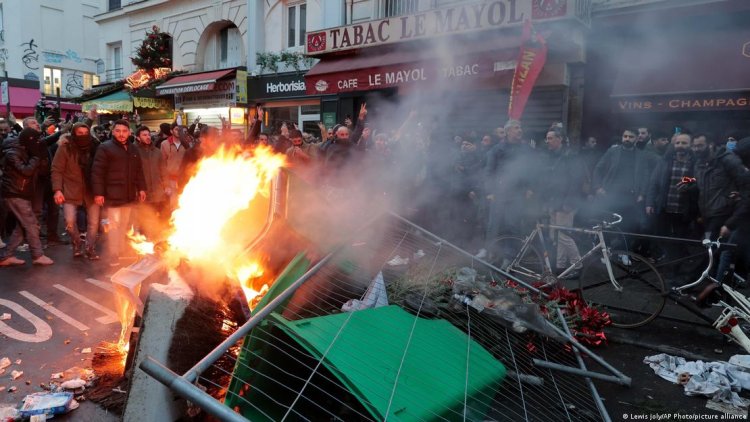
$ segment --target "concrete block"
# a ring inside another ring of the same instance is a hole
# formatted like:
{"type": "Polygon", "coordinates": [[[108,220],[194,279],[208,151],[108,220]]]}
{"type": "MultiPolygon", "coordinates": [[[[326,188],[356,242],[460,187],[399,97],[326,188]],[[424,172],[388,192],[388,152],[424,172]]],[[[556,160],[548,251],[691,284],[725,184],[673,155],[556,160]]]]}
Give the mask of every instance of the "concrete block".
{"type": "Polygon", "coordinates": [[[186,406],[185,401],[176,397],[169,389],[143,372],[139,367],[143,359],[148,355],[169,367],[167,359],[177,321],[181,318],[193,297],[193,293],[174,271],[169,273],[170,284],[153,284],[146,302],[133,368],[123,420],[136,422],[153,421],[173,421],[183,416],[186,406]]]}

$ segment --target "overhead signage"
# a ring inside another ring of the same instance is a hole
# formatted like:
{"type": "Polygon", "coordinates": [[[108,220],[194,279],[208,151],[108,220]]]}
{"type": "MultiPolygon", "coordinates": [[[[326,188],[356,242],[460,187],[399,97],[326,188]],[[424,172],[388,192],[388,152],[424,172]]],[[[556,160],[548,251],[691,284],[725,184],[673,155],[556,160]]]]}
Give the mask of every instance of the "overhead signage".
{"type": "Polygon", "coordinates": [[[212,82],[205,82],[207,83],[202,83],[186,85],[171,87],[157,87],[158,95],[181,94],[194,92],[209,91],[213,90],[216,84],[212,82]]]}
{"type": "Polygon", "coordinates": [[[526,19],[532,19],[532,0],[482,0],[481,1],[463,2],[448,7],[430,10],[411,15],[394,17],[327,29],[307,34],[306,54],[311,56],[366,47],[430,38],[443,35],[456,34],[518,26],[526,19]]]}
{"type": "Polygon", "coordinates": [[[177,93],[175,96],[175,109],[186,108],[203,108],[226,107],[233,107],[239,104],[246,104],[238,101],[237,81],[233,79],[219,81],[213,84],[214,88],[210,91],[205,91],[177,93]]]}
{"type": "Polygon", "coordinates": [[[750,92],[739,92],[737,93],[706,93],[708,94],[648,96],[613,98],[613,107],[616,112],[630,113],[641,112],[669,112],[694,111],[750,110],[750,92]]]}
{"type": "Polygon", "coordinates": [[[507,74],[507,62],[496,62],[484,56],[480,57],[458,57],[449,63],[435,60],[422,62],[409,63],[377,68],[369,68],[353,71],[337,72],[328,74],[314,75],[307,77],[307,93],[311,95],[319,95],[334,94],[344,92],[363,91],[409,85],[424,84],[457,84],[472,79],[492,77],[500,72],[507,74]]]}
{"type": "Polygon", "coordinates": [[[254,77],[249,79],[250,93],[251,98],[255,100],[285,98],[306,96],[306,86],[304,77],[302,73],[294,73],[294,74],[254,77]]]}

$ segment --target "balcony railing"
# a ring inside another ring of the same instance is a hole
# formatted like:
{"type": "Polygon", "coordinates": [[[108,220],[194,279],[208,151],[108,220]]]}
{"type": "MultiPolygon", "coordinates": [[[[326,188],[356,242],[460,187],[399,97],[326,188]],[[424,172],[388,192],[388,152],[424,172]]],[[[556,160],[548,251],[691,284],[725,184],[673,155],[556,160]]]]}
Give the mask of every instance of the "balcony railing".
{"type": "Polygon", "coordinates": [[[381,0],[381,17],[389,17],[405,15],[427,10],[444,7],[449,5],[463,2],[468,0],[381,0]]]}
{"type": "Polygon", "coordinates": [[[105,71],[104,77],[104,81],[108,83],[113,82],[115,82],[123,79],[123,68],[117,68],[113,69],[109,69],[105,71]]]}

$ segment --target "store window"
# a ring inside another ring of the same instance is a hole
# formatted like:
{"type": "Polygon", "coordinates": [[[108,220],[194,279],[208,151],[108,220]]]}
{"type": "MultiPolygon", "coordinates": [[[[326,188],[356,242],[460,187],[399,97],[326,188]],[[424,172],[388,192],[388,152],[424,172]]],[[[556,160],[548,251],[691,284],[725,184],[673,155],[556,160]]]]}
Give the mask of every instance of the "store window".
{"type": "Polygon", "coordinates": [[[297,47],[305,45],[306,27],[306,3],[298,3],[287,6],[287,47],[290,48],[297,47]]]}
{"type": "Polygon", "coordinates": [[[94,85],[99,85],[100,81],[100,79],[98,75],[94,74],[84,73],[83,78],[83,89],[86,90],[91,89],[94,85]]]}
{"type": "Polygon", "coordinates": [[[58,89],[62,92],[62,70],[60,69],[45,67],[43,71],[44,87],[43,87],[45,95],[56,95],[58,89]]]}

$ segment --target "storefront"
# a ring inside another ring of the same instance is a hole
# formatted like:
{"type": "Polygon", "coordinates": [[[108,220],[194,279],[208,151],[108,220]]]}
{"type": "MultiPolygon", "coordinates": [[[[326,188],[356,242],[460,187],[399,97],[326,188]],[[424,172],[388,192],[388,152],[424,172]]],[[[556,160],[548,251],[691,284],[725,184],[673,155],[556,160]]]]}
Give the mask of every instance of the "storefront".
{"type": "Polygon", "coordinates": [[[222,128],[222,119],[230,123],[233,130],[238,130],[245,134],[247,130],[247,107],[248,103],[247,88],[247,72],[243,69],[224,69],[224,70],[196,73],[177,76],[170,79],[156,87],[157,97],[174,96],[174,106],[176,111],[184,113],[184,124],[188,125],[198,117],[202,118],[200,122],[218,128],[222,128]]]}
{"type": "MultiPolygon", "coordinates": [[[[34,115],[36,110],[36,106],[41,97],[38,81],[34,81],[9,78],[7,93],[2,94],[10,101],[10,110],[17,119],[34,115]]],[[[2,115],[6,118],[7,110],[6,103],[2,103],[2,115]]]]}
{"type": "Polygon", "coordinates": [[[547,40],[548,50],[547,61],[535,85],[522,119],[527,137],[540,140],[552,122],[561,121],[573,126],[580,125],[580,111],[570,112],[570,97],[576,97],[581,65],[584,59],[582,41],[586,26],[574,13],[573,1],[554,16],[542,15],[531,2],[496,0],[489,2],[466,2],[393,19],[381,19],[307,34],[307,54],[322,60],[305,75],[308,95],[321,95],[321,116],[326,123],[341,123],[347,115],[356,117],[360,104],[367,102],[368,112],[379,116],[391,126],[382,130],[396,130],[411,108],[420,110],[422,117],[453,133],[482,132],[488,133],[506,122],[510,87],[522,43],[521,24],[531,16],[535,27],[547,40]]]}
{"type": "Polygon", "coordinates": [[[264,121],[264,130],[273,131],[278,129],[283,122],[294,123],[305,132],[319,136],[318,122],[321,121],[320,106],[320,95],[307,95],[305,80],[302,71],[284,74],[249,77],[248,82],[250,103],[261,104],[267,112],[264,121]]]}
{"type": "Polygon", "coordinates": [[[174,110],[171,101],[167,99],[155,97],[153,90],[143,89],[134,94],[124,89],[119,89],[105,94],[99,97],[88,99],[81,104],[82,113],[86,113],[95,108],[100,116],[100,123],[125,117],[134,122],[137,113],[142,124],[148,126],[152,131],[156,131],[161,123],[169,123],[173,122],[174,110]]]}
{"type": "Polygon", "coordinates": [[[750,17],[750,3],[729,1],[710,6],[678,7],[663,11],[621,16],[601,17],[595,20],[589,50],[586,87],[585,132],[606,141],[618,138],[623,128],[648,127],[653,134],[668,135],[678,130],[688,130],[694,133],[706,133],[712,141],[725,141],[728,136],[746,136],[750,133],[750,31],[745,24],[750,17]],[[639,17],[647,14],[650,21],[660,21],[658,28],[646,28],[639,17]]]}

